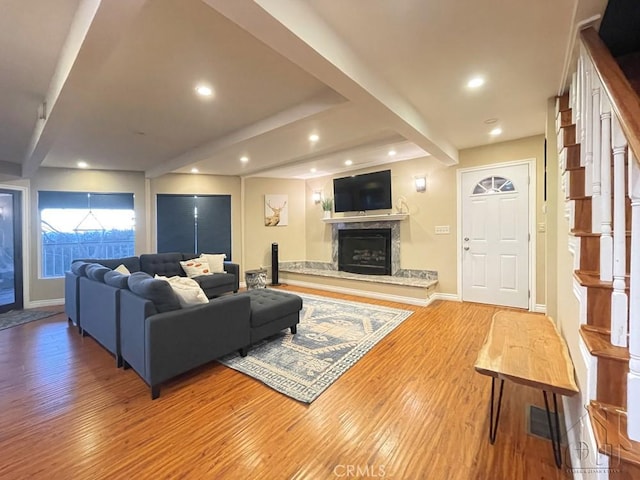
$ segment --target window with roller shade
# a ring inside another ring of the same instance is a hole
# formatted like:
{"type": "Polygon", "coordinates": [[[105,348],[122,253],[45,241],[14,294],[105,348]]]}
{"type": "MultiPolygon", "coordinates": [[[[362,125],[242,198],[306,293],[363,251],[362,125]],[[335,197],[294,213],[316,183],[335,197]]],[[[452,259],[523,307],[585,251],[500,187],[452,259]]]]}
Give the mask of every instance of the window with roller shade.
{"type": "Polygon", "coordinates": [[[41,277],[46,278],[63,277],[65,271],[69,270],[72,260],[82,258],[120,258],[134,255],[135,247],[135,226],[134,197],[133,193],[103,193],[81,192],[38,191],[38,208],[40,217],[41,241],[41,277]]]}
{"type": "Polygon", "coordinates": [[[231,195],[193,195],[157,194],[157,252],[162,253],[168,252],[201,253],[226,253],[226,261],[231,261],[231,195]]]}

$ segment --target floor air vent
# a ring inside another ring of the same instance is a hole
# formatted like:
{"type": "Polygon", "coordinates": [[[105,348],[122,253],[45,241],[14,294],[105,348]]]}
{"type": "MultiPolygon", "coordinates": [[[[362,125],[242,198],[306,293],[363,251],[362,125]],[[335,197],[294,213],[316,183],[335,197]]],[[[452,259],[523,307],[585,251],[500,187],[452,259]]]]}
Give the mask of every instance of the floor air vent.
{"type": "MultiPolygon", "coordinates": [[[[551,440],[546,410],[542,408],[532,405],[527,405],[526,413],[527,419],[526,423],[527,427],[527,433],[534,436],[547,440],[551,440]]],[[[559,416],[561,436],[561,443],[564,444],[566,437],[566,431],[564,421],[564,417],[561,412],[559,416]]],[[[555,421],[553,413],[551,413],[551,419],[553,424],[553,428],[555,428],[555,421]]]]}

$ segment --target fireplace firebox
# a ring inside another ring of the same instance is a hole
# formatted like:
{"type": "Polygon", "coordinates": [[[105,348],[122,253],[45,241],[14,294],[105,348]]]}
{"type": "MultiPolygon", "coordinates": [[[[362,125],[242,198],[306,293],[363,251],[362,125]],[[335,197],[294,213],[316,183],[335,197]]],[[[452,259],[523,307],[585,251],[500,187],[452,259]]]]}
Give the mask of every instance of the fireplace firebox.
{"type": "Polygon", "coordinates": [[[352,273],[376,275],[391,275],[391,229],[346,229],[338,231],[338,270],[352,273]]]}

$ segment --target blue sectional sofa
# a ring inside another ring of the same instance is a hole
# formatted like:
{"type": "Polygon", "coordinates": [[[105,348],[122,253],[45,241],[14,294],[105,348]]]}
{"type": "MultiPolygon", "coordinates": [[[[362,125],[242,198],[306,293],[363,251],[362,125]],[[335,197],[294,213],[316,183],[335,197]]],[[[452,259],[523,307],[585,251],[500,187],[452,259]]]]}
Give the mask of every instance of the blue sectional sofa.
{"type": "Polygon", "coordinates": [[[208,297],[210,302],[182,308],[180,301],[169,283],[151,275],[172,276],[179,273],[175,267],[184,257],[195,258],[187,254],[153,254],[123,259],[76,261],[66,276],[65,308],[70,320],[77,324],[81,333],[92,337],[115,356],[117,366],[132,367],[150,387],[152,399],[159,397],[160,384],[178,375],[237,350],[245,356],[251,344],[287,328],[295,334],[303,299],[298,296],[277,291],[257,290],[231,295],[217,296],[222,293],[237,292],[239,285],[238,265],[225,262],[226,274],[217,274],[194,277],[208,297]],[[124,275],[112,269],[124,263],[132,274],[124,275]]]}
{"type": "MultiPolygon", "coordinates": [[[[113,270],[123,264],[131,273],[143,271],[152,276],[158,275],[165,276],[186,276],[179,262],[196,258],[199,254],[191,253],[160,253],[158,254],[143,254],[139,257],[128,257],[112,259],[78,259],[73,262],[71,270],[65,273],[65,312],[70,323],[74,323],[82,334],[80,282],[81,275],[78,269],[80,264],[73,268],[77,262],[96,263],[113,270]]],[[[237,292],[239,288],[240,269],[238,264],[224,261],[223,265],[225,272],[193,278],[198,282],[209,299],[231,292],[237,292]]]]}

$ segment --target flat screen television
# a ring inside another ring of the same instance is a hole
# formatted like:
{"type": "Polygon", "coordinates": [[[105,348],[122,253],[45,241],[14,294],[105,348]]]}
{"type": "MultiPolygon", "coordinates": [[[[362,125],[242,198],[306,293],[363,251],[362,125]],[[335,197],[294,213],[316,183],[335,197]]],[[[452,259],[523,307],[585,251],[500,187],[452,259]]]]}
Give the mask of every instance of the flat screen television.
{"type": "Polygon", "coordinates": [[[336,212],[350,212],[392,209],[391,174],[390,170],[376,172],[333,179],[334,193],[334,207],[336,212]]]}

